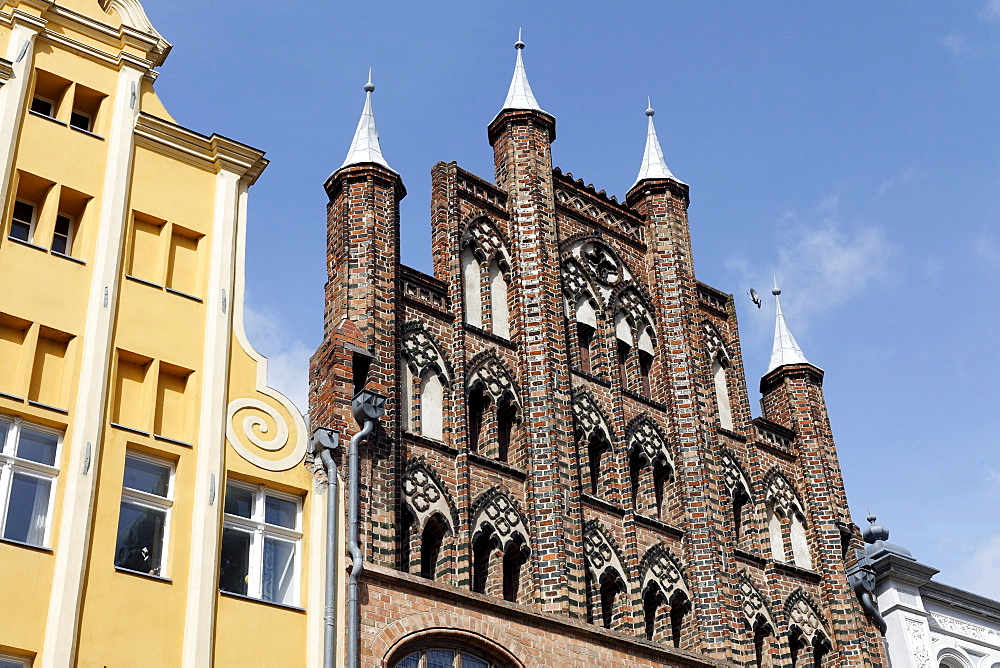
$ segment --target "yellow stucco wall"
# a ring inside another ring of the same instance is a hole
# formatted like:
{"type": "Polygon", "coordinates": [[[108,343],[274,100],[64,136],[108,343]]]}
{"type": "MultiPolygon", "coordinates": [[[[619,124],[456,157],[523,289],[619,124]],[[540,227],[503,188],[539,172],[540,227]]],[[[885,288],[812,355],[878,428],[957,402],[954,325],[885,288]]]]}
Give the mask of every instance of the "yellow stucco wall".
{"type": "MultiPolygon", "coordinates": [[[[35,666],[310,665],[322,614],[309,590],[322,586],[322,541],[307,531],[321,525],[326,500],[314,496],[312,476],[302,465],[306,436],[300,410],[265,384],[264,361],[247,343],[242,324],[245,192],[266,164],[260,152],[216,136],[207,137],[175,125],[154,91],[151,74],[170,50],[162,37],[135,22],[135,0],[123,1],[132,17],[120,16],[114,0],[106,13],[96,0],[0,1],[0,54],[16,72],[0,89],[0,153],[9,154],[0,183],[0,418],[48,427],[62,434],[46,540],[35,546],[0,539],[0,585],[7,613],[0,627],[0,650],[35,666]],[[257,485],[295,498],[301,504],[294,606],[284,606],[218,593],[218,568],[227,478],[257,485]],[[126,572],[114,566],[126,454],[148,455],[173,466],[164,561],[158,574],[126,572]],[[14,204],[19,199],[35,205],[36,221],[28,244],[12,239],[14,204]],[[58,215],[73,215],[75,232],[68,258],[52,251],[58,215]],[[28,112],[40,91],[55,101],[52,117],[28,112]],[[94,115],[89,133],[69,126],[74,109],[94,115]],[[15,56],[32,33],[35,38],[21,64],[15,56]],[[123,18],[141,36],[124,38],[123,18]],[[135,83],[136,108],[132,108],[129,76],[135,83]]],[[[0,467],[21,465],[0,454],[0,467]]]]}

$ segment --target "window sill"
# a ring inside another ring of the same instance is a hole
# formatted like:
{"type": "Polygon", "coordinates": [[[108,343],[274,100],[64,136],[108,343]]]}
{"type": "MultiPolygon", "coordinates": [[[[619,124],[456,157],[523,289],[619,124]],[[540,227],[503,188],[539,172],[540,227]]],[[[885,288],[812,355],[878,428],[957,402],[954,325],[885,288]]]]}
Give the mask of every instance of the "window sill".
{"type": "Polygon", "coordinates": [[[521,469],[501,461],[489,458],[476,452],[467,451],[468,460],[484,467],[500,473],[508,475],[522,482],[526,480],[526,472],[521,469]]]}
{"type": "Polygon", "coordinates": [[[123,574],[135,576],[169,584],[172,584],[172,579],[149,573],[144,573],[142,572],[115,566],[115,571],[123,574]]]}
{"type": "Polygon", "coordinates": [[[512,350],[516,350],[517,348],[516,344],[509,339],[493,333],[469,323],[464,323],[464,325],[467,330],[512,350]]]}
{"type": "Polygon", "coordinates": [[[406,439],[417,444],[423,445],[450,455],[457,455],[459,450],[441,441],[429,438],[413,432],[404,431],[402,436],[406,439]]]}
{"type": "Polygon", "coordinates": [[[7,239],[21,245],[40,251],[44,253],[48,253],[47,249],[43,247],[27,241],[25,241],[16,237],[8,235],[7,239]]]}
{"type": "Polygon", "coordinates": [[[589,493],[582,493],[581,498],[587,506],[598,508],[622,518],[625,516],[625,510],[617,505],[604,499],[589,493]]]}
{"type": "Polygon", "coordinates": [[[0,398],[2,398],[22,403],[26,400],[22,397],[2,392],[0,392],[0,398]]]}
{"type": "Polygon", "coordinates": [[[203,299],[187,293],[173,289],[169,287],[164,287],[165,291],[168,293],[180,296],[199,303],[203,303],[203,299]]]}
{"type": "Polygon", "coordinates": [[[219,594],[222,596],[277,608],[296,612],[305,613],[306,611],[303,607],[269,601],[240,594],[226,591],[219,589],[219,594]]]}
{"type": "Polygon", "coordinates": [[[680,538],[684,536],[684,530],[661,520],[636,512],[635,517],[636,523],[645,527],[663,532],[670,535],[680,538]]]}
{"type": "Polygon", "coordinates": [[[30,115],[44,119],[64,127],[68,124],[55,118],[29,109],[28,112],[30,115]]]}
{"type": "Polygon", "coordinates": [[[103,141],[105,138],[88,130],[85,130],[72,125],[68,126],[73,130],[77,132],[81,133],[87,136],[103,141]]]}
{"type": "Polygon", "coordinates": [[[127,279],[147,286],[159,289],[164,289],[164,286],[132,275],[126,274],[125,277],[127,279]]]}
{"type": "Polygon", "coordinates": [[[11,539],[0,537],[0,543],[29,549],[30,550],[48,554],[52,554],[54,553],[53,549],[46,547],[27,543],[11,539]]]}
{"type": "Polygon", "coordinates": [[[623,395],[632,399],[640,402],[661,411],[667,412],[667,406],[661,403],[630,390],[623,390],[623,395]]]}
{"type": "Polygon", "coordinates": [[[66,409],[60,408],[32,400],[28,400],[28,405],[33,407],[40,408],[52,411],[63,415],[67,415],[69,411],[66,409]]]}
{"type": "Polygon", "coordinates": [[[584,371],[575,367],[571,369],[572,374],[579,376],[583,378],[599,384],[610,389],[611,383],[608,379],[584,371]]]}
{"type": "Polygon", "coordinates": [[[172,438],[162,435],[153,433],[153,438],[157,440],[173,444],[190,448],[194,447],[192,443],[187,442],[172,438]]]}
{"type": "Polygon", "coordinates": [[[113,422],[110,422],[109,425],[115,428],[121,430],[138,435],[145,436],[147,437],[151,435],[148,432],[121,424],[113,422]]]}
{"type": "Polygon", "coordinates": [[[747,442],[747,438],[741,434],[726,428],[717,425],[716,432],[730,437],[741,442],[747,442]]]}
{"type": "Polygon", "coordinates": [[[61,258],[81,265],[86,265],[86,262],[84,260],[52,250],[54,251],[49,251],[53,256],[61,258]]]}
{"type": "Polygon", "coordinates": [[[809,582],[817,583],[821,581],[821,575],[816,571],[792,564],[771,559],[770,562],[774,566],[776,571],[809,582]]]}
{"type": "Polygon", "coordinates": [[[751,563],[759,567],[763,568],[767,565],[768,560],[759,555],[740,548],[734,548],[734,554],[737,559],[746,562],[751,563]]]}

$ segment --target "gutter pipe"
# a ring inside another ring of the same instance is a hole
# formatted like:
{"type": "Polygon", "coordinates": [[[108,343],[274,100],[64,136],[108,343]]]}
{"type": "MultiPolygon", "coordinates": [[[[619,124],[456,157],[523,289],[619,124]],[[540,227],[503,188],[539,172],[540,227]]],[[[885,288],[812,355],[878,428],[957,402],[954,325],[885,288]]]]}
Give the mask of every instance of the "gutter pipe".
{"type": "Polygon", "coordinates": [[[359,542],[359,466],[360,462],[359,449],[360,444],[373,430],[377,419],[368,418],[355,404],[354,416],[360,423],[363,419],[363,428],[350,439],[349,452],[348,546],[352,559],[352,563],[348,585],[348,647],[347,664],[348,668],[360,668],[360,614],[359,583],[364,567],[364,561],[359,542]]]}

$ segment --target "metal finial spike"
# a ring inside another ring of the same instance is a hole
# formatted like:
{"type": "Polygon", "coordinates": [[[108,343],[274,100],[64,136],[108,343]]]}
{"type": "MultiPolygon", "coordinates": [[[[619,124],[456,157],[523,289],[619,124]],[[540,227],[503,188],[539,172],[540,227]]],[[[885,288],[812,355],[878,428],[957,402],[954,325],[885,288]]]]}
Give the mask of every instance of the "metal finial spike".
{"type": "Polygon", "coordinates": [[[651,102],[650,97],[647,97],[647,108],[645,112],[645,116],[652,117],[655,113],[654,109],[651,106],[651,102]]]}
{"type": "Polygon", "coordinates": [[[372,83],[372,69],[370,66],[368,76],[368,80],[364,87],[364,90],[369,93],[373,92],[375,90],[375,86],[372,83]]]}
{"type": "Polygon", "coordinates": [[[525,45],[523,41],[522,42],[521,29],[519,26],[518,38],[515,44],[515,48],[518,49],[524,49],[525,45]]]}
{"type": "Polygon", "coordinates": [[[868,512],[867,521],[869,521],[869,523],[874,525],[877,519],[877,517],[873,515],[873,514],[870,508],[869,507],[868,512]]]}
{"type": "Polygon", "coordinates": [[[774,283],[774,287],[772,290],[772,295],[777,296],[781,295],[781,291],[778,287],[776,276],[774,278],[773,276],[774,283]]]}

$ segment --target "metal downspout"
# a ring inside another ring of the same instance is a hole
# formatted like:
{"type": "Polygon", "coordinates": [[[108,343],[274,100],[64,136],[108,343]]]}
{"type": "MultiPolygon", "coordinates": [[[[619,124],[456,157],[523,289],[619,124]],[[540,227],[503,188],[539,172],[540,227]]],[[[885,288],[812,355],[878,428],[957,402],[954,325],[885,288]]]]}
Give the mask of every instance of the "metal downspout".
{"type": "Polygon", "coordinates": [[[336,463],[329,448],[323,448],[320,454],[328,478],[327,501],[327,537],[328,541],[326,555],[324,654],[323,663],[324,668],[334,668],[335,662],[337,599],[337,571],[339,524],[338,502],[339,498],[339,481],[336,463]]]}
{"type": "MultiPolygon", "coordinates": [[[[364,561],[359,543],[359,467],[360,463],[359,448],[360,444],[373,430],[376,420],[366,418],[361,430],[351,438],[349,448],[349,520],[348,533],[349,549],[352,560],[352,564],[348,586],[348,649],[347,664],[348,668],[360,668],[360,614],[359,583],[364,567],[364,561]]],[[[357,410],[355,416],[360,417],[357,410]]]]}

